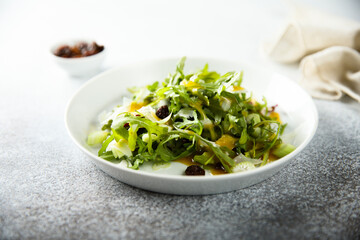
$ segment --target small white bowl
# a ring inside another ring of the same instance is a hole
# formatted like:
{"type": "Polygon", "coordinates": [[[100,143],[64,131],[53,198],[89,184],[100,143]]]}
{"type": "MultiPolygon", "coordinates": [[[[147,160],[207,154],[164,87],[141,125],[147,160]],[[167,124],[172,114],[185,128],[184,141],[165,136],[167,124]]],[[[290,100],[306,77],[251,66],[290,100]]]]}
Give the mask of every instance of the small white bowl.
{"type": "Polygon", "coordinates": [[[54,60],[57,64],[67,72],[70,76],[79,77],[92,76],[99,73],[101,67],[105,58],[106,54],[106,47],[100,52],[96,54],[89,56],[77,58],[68,58],[60,57],[55,55],[55,51],[61,46],[66,45],[72,46],[79,42],[85,42],[90,43],[95,41],[89,40],[74,40],[70,41],[66,41],[60,42],[53,46],[50,50],[54,60]]]}

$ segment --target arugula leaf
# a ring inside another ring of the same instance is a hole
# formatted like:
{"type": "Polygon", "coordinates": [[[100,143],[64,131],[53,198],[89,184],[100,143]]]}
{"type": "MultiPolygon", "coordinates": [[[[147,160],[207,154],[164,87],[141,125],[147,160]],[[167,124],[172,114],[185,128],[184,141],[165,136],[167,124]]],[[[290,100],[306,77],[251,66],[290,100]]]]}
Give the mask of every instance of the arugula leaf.
{"type": "MultiPolygon", "coordinates": [[[[181,138],[179,134],[170,134],[172,135],[168,135],[164,136],[164,138],[159,144],[157,148],[156,153],[162,160],[166,162],[174,160],[185,157],[191,155],[194,151],[195,147],[193,142],[186,144],[182,141],[184,138],[183,138],[181,138]]],[[[186,139],[190,140],[193,138],[191,137],[187,138],[185,138],[186,139]]]]}
{"type": "Polygon", "coordinates": [[[215,155],[208,152],[204,152],[203,154],[199,155],[195,155],[193,159],[194,159],[194,161],[206,166],[206,165],[210,164],[214,164],[216,163],[214,158],[215,156],[215,155]]]}
{"type": "Polygon", "coordinates": [[[185,74],[184,69],[186,59],[184,56],[176,66],[174,71],[163,82],[157,81],[145,87],[136,87],[128,89],[133,93],[133,103],[137,106],[144,106],[149,115],[141,114],[141,110],[130,113],[122,113],[114,117],[101,127],[103,131],[96,134],[90,134],[88,138],[88,144],[103,143],[97,155],[109,161],[115,162],[125,159],[128,163],[128,167],[137,169],[145,162],[162,163],[193,155],[193,160],[205,166],[221,163],[227,172],[238,171],[252,168],[251,164],[239,165],[234,162],[239,156],[256,161],[255,167],[267,164],[269,156],[284,157],[296,148],[291,145],[283,143],[280,137],[287,124],[282,124],[277,118],[270,114],[275,109],[267,107],[267,101],[265,97],[259,102],[253,99],[252,93],[248,94],[241,86],[243,79],[243,72],[228,72],[222,75],[214,71],[210,71],[208,63],[198,71],[185,74]],[[171,115],[160,121],[155,111],[165,105],[169,110],[171,115]],[[231,145],[224,143],[227,139],[236,139],[231,145]],[[106,151],[111,141],[111,151],[106,151]]]}
{"type": "Polygon", "coordinates": [[[98,152],[98,156],[101,156],[106,150],[110,142],[112,142],[114,140],[114,136],[112,135],[106,139],[102,145],[102,146],[98,152]]]}

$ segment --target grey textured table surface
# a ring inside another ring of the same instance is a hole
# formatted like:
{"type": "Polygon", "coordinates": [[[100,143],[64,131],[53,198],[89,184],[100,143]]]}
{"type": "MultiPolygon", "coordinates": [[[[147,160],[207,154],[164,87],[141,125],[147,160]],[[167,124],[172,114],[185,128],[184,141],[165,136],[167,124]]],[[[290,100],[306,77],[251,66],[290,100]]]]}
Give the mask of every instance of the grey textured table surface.
{"type": "MultiPolygon", "coordinates": [[[[360,105],[346,98],[340,102],[315,101],[319,112],[319,125],[316,135],[307,148],[289,165],[280,172],[260,184],[244,189],[228,193],[208,196],[171,196],[140,190],[119,182],[96,168],[75,145],[67,134],[64,123],[64,111],[69,98],[86,80],[70,79],[47,58],[49,45],[66,38],[83,37],[92,37],[110,47],[107,65],[115,65],[141,59],[169,56],[195,55],[239,59],[266,67],[272,64],[258,56],[258,49],[264,39],[275,33],[275,25],[285,22],[287,11],[281,7],[283,1],[278,0],[266,1],[199,1],[188,0],[176,1],[91,1],[1,0],[0,5],[0,211],[0,239],[252,239],[360,239],[360,105]]],[[[321,8],[359,21],[359,1],[294,0],[298,2],[313,3],[321,8]]],[[[279,69],[282,74],[295,73],[296,69],[286,66],[279,69]]]]}
{"type": "Polygon", "coordinates": [[[13,81],[0,87],[0,239],[115,239],[123,237],[134,239],[235,239],[243,238],[256,239],[359,239],[360,233],[360,105],[348,99],[339,102],[315,101],[319,112],[319,126],[315,136],[309,145],[296,159],[293,163],[266,181],[248,188],[224,194],[204,196],[176,196],[160,194],[137,189],[117,181],[96,168],[73,143],[67,134],[64,124],[64,112],[68,99],[83,82],[79,80],[61,80],[48,81],[43,78],[37,82],[13,81]]]}

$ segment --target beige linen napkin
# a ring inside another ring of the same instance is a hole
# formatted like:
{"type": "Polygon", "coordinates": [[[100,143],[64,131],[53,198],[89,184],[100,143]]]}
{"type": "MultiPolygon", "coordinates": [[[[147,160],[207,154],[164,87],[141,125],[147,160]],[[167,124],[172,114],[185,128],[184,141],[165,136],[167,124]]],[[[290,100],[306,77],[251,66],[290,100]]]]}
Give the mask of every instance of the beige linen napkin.
{"type": "Polygon", "coordinates": [[[297,62],[307,55],[332,46],[345,46],[360,50],[360,23],[321,12],[317,10],[305,7],[296,6],[293,12],[293,16],[290,22],[286,26],[278,38],[271,42],[266,44],[264,50],[273,60],[284,63],[297,62]]]}
{"type": "Polygon", "coordinates": [[[356,100],[360,102],[360,54],[356,50],[347,47],[335,46],[305,57],[301,62],[300,67],[302,74],[302,78],[299,83],[306,88],[313,97],[322,98],[320,99],[336,100],[340,99],[344,93],[356,100]]]}
{"type": "Polygon", "coordinates": [[[344,93],[360,102],[360,52],[360,23],[328,14],[309,8],[297,6],[294,12],[292,20],[287,25],[281,35],[274,41],[265,45],[265,51],[273,60],[284,63],[297,62],[301,60],[300,67],[302,74],[301,85],[309,91],[312,96],[323,99],[334,100],[340,99],[344,93]]]}

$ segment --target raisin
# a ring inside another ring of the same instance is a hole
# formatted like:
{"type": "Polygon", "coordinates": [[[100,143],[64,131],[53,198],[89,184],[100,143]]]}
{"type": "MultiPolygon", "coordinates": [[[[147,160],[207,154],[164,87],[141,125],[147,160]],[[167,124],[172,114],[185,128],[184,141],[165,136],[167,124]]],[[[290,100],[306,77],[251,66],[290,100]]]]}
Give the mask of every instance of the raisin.
{"type": "Polygon", "coordinates": [[[70,58],[72,53],[71,52],[71,48],[68,46],[65,45],[60,47],[55,51],[55,55],[60,57],[69,58],[70,58]]]}
{"type": "Polygon", "coordinates": [[[86,55],[88,50],[89,46],[86,42],[81,42],[77,44],[76,47],[82,55],[86,55]]]}
{"type": "Polygon", "coordinates": [[[103,51],[104,47],[104,46],[99,45],[95,42],[93,42],[93,45],[97,52],[99,52],[103,51]]]}
{"type": "Polygon", "coordinates": [[[57,56],[67,58],[76,58],[90,56],[98,53],[104,50],[104,46],[99,46],[96,42],[90,43],[83,42],[79,42],[73,46],[65,45],[59,47],[54,53],[57,56]]]}
{"type": "Polygon", "coordinates": [[[165,118],[170,114],[169,111],[168,106],[166,105],[162,106],[156,111],[156,116],[160,118],[160,119],[164,119],[165,118]]]}
{"type": "Polygon", "coordinates": [[[269,112],[274,112],[276,108],[277,106],[278,108],[278,104],[275,105],[270,107],[269,112]]]}
{"type": "Polygon", "coordinates": [[[219,162],[215,164],[214,169],[220,170],[224,170],[224,168],[221,162],[219,162]]]}
{"type": "Polygon", "coordinates": [[[190,140],[185,138],[181,138],[181,143],[186,144],[187,143],[191,143],[191,141],[190,140]]]}
{"type": "Polygon", "coordinates": [[[201,166],[196,165],[192,165],[186,168],[188,169],[185,170],[185,174],[188,175],[205,175],[205,170],[200,167],[201,166]]]}

